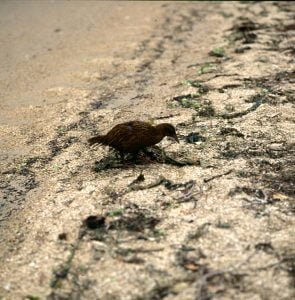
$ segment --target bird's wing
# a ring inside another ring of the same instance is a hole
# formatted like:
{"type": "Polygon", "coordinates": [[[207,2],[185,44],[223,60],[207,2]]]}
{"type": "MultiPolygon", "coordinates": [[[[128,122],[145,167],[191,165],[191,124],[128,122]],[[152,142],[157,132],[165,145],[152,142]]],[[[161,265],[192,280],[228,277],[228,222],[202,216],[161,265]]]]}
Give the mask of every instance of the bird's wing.
{"type": "Polygon", "coordinates": [[[148,123],[137,121],[131,121],[123,123],[117,125],[107,134],[108,138],[109,145],[115,148],[120,149],[123,151],[129,152],[136,151],[142,147],[147,146],[153,144],[153,137],[155,133],[155,128],[148,123]]]}
{"type": "Polygon", "coordinates": [[[153,145],[155,142],[156,133],[156,129],[150,124],[145,122],[135,121],[130,121],[132,122],[128,122],[125,124],[129,127],[133,127],[130,130],[131,134],[127,137],[128,136],[125,137],[124,142],[129,145],[129,146],[134,145],[134,147],[138,146],[139,147],[143,147],[153,145]]]}

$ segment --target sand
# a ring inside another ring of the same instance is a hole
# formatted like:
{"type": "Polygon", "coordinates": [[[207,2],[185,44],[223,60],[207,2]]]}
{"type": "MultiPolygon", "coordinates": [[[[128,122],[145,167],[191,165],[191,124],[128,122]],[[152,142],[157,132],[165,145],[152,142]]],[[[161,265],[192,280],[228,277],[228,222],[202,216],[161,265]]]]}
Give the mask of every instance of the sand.
{"type": "Polygon", "coordinates": [[[294,4],[285,2],[185,2],[1,1],[0,6],[0,91],[1,95],[0,126],[0,262],[0,299],[273,299],[293,299],[294,293],[295,244],[294,207],[294,4]],[[95,134],[104,134],[116,124],[135,118],[154,123],[168,122],[175,125],[180,139],[179,145],[165,139],[158,145],[175,161],[193,163],[182,166],[143,159],[122,166],[108,148],[99,146],[89,147],[86,140],[95,134]],[[95,229],[87,228],[85,221],[89,216],[99,216],[103,221],[95,229]],[[145,181],[129,186],[142,173],[145,181]]]}

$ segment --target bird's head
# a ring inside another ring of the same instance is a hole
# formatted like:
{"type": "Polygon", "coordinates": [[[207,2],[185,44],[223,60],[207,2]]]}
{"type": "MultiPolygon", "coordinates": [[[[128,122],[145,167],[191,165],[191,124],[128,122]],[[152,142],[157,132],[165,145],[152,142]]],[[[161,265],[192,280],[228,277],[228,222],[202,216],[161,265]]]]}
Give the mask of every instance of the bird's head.
{"type": "Polygon", "coordinates": [[[177,136],[176,131],[174,126],[168,123],[163,123],[156,126],[158,130],[160,130],[163,135],[163,137],[165,136],[173,138],[175,141],[179,143],[178,137],[177,136]]]}

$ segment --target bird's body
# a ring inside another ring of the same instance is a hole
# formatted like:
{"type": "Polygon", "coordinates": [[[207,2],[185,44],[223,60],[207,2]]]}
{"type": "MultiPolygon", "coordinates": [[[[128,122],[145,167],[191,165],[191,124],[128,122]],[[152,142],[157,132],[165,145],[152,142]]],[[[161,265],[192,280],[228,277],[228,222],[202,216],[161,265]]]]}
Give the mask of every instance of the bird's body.
{"type": "Polygon", "coordinates": [[[175,129],[171,124],[165,123],[154,126],[146,122],[138,121],[131,121],[119,124],[114,127],[105,135],[100,135],[89,139],[88,141],[91,145],[96,143],[109,146],[115,149],[120,152],[122,158],[124,157],[124,153],[138,153],[142,149],[146,147],[152,146],[158,143],[166,136],[172,137],[177,141],[178,141],[175,129]]]}

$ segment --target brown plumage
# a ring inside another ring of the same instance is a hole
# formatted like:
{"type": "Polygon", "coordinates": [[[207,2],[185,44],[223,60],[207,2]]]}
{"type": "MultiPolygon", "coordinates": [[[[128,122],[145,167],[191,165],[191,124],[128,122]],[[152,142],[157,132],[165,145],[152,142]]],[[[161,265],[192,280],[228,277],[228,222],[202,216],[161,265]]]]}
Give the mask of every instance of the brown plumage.
{"type": "Polygon", "coordinates": [[[133,153],[137,154],[140,150],[146,147],[154,145],[158,143],[166,136],[173,137],[178,143],[178,140],[175,129],[172,124],[164,123],[154,126],[146,122],[138,121],[129,121],[131,122],[122,123],[117,125],[110,130],[106,135],[102,135],[90,138],[88,141],[90,145],[97,144],[95,143],[109,146],[119,151],[122,159],[124,159],[124,153],[133,153]]]}

